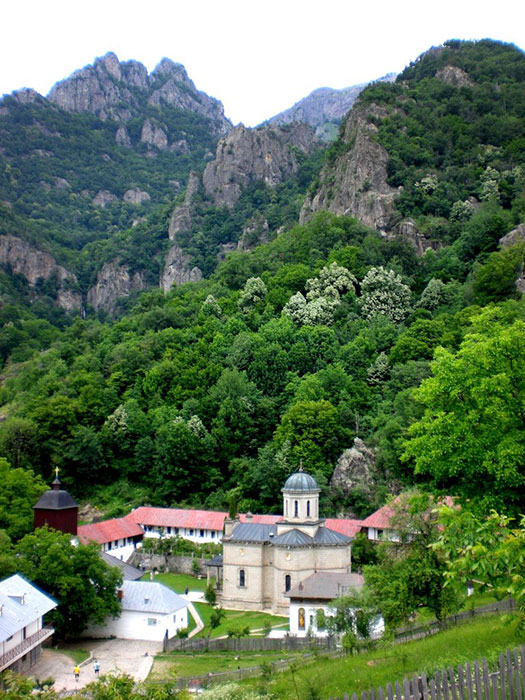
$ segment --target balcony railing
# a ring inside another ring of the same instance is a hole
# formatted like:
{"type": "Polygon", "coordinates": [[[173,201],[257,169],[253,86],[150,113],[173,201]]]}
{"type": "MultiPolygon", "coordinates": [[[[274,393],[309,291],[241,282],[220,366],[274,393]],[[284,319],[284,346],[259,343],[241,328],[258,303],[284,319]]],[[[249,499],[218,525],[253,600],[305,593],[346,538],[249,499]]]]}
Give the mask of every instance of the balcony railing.
{"type": "Polygon", "coordinates": [[[54,629],[51,625],[47,625],[27,638],[4,654],[0,656],[0,671],[2,671],[38,645],[53,635],[54,629]]]}

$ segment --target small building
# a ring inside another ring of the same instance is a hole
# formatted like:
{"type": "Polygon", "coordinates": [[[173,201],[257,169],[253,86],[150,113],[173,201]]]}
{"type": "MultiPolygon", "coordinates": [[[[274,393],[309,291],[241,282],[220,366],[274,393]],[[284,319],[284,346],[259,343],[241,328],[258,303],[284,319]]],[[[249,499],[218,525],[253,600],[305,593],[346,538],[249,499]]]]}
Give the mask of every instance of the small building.
{"type": "Polygon", "coordinates": [[[104,625],[92,625],[84,632],[82,636],[97,637],[105,637],[114,636],[120,639],[134,639],[158,641],[175,636],[178,630],[188,627],[188,613],[186,600],[161,583],[145,581],[134,581],[124,580],[119,592],[122,608],[120,616],[116,619],[108,618],[104,625]]]}
{"type": "MultiPolygon", "coordinates": [[[[334,615],[333,601],[342,596],[346,595],[351,591],[359,591],[365,582],[362,575],[355,573],[348,573],[344,574],[329,572],[317,572],[310,576],[293,587],[287,595],[290,600],[289,613],[289,624],[290,634],[300,637],[311,635],[321,637],[327,636],[328,632],[325,627],[319,628],[317,622],[317,614],[320,609],[326,617],[334,615]]],[[[372,626],[371,635],[374,638],[380,637],[384,630],[384,624],[382,618],[377,618],[372,626]]]]}
{"type": "Polygon", "coordinates": [[[33,508],[34,508],[34,527],[38,528],[46,526],[55,530],[76,535],[77,533],[78,505],[66,490],[62,489],[57,475],[52,484],[52,489],[43,494],[33,508]]]}
{"type": "Polygon", "coordinates": [[[108,554],[123,561],[127,561],[138,545],[142,540],[144,536],[144,532],[140,526],[126,518],[118,518],[80,526],[78,528],[78,537],[81,544],[85,544],[93,540],[100,545],[103,552],[108,554]]]}
{"type": "Polygon", "coordinates": [[[123,561],[102,551],[99,554],[107,565],[118,568],[122,574],[123,580],[127,580],[134,581],[139,579],[144,575],[144,571],[123,561]]]}
{"type": "Polygon", "coordinates": [[[54,634],[53,626],[43,624],[45,615],[58,606],[56,601],[50,596],[39,589],[18,573],[0,582],[0,672],[7,669],[19,672],[27,670],[37,662],[40,656],[42,644],[54,634]]]}

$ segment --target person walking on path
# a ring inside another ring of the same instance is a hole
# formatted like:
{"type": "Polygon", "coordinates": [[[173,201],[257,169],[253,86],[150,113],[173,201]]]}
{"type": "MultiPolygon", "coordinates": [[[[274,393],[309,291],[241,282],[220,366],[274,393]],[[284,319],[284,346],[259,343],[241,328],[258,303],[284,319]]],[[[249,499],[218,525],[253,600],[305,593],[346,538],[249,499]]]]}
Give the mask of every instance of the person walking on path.
{"type": "Polygon", "coordinates": [[[78,682],[79,679],[80,669],[78,665],[77,664],[74,668],[74,674],[76,682],[78,682]]]}
{"type": "Polygon", "coordinates": [[[97,677],[99,676],[100,667],[99,663],[97,659],[95,659],[94,662],[94,672],[97,677]]]}

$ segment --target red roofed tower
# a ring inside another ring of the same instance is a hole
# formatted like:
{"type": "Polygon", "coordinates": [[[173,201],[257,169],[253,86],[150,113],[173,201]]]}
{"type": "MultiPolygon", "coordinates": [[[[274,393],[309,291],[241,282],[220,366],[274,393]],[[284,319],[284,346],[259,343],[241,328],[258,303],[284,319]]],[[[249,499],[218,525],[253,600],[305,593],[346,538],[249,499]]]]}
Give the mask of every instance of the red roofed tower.
{"type": "Polygon", "coordinates": [[[53,529],[74,535],[77,535],[78,505],[67,491],[61,488],[61,483],[58,478],[58,468],[56,471],[56,477],[52,484],[52,489],[43,494],[34,507],[34,527],[39,528],[46,525],[53,529]]]}

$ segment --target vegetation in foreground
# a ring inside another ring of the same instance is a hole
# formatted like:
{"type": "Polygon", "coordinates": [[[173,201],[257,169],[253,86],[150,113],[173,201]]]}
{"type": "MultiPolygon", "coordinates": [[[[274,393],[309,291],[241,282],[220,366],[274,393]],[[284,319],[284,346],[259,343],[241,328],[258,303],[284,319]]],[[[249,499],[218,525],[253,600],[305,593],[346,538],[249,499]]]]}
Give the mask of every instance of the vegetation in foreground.
{"type": "MultiPolygon", "coordinates": [[[[459,625],[427,638],[398,645],[382,644],[375,650],[361,654],[332,659],[320,656],[312,665],[304,665],[299,669],[273,675],[268,685],[268,691],[280,699],[285,700],[295,696],[294,679],[300,690],[300,697],[309,697],[310,688],[320,691],[315,697],[325,698],[360,692],[402,680],[404,676],[410,676],[424,671],[429,675],[442,668],[482,658],[493,662],[502,651],[524,642],[525,636],[519,630],[518,618],[488,615],[474,621],[459,625]]],[[[258,684],[257,678],[242,682],[250,687],[258,684]]]]}

